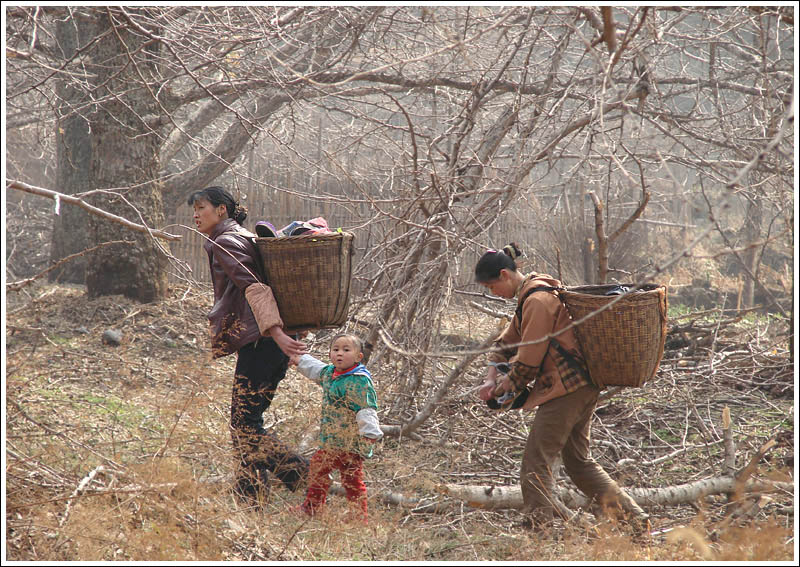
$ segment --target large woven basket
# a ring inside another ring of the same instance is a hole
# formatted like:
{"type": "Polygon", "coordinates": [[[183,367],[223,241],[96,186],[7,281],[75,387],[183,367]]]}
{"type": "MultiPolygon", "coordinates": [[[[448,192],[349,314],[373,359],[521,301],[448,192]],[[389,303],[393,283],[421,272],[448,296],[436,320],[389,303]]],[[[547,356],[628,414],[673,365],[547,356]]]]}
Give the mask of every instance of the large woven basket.
{"type": "Polygon", "coordinates": [[[266,279],[271,288],[286,331],[296,331],[338,327],[346,321],[349,302],[354,236],[346,231],[322,235],[306,235],[272,238],[256,238],[255,242],[261,256],[266,279]]]}
{"type": "Polygon", "coordinates": [[[575,331],[588,365],[590,376],[598,387],[615,386],[640,387],[655,375],[663,354],[667,328],[667,298],[665,286],[647,284],[638,291],[628,293],[620,299],[619,295],[606,296],[606,292],[618,286],[612,285],[597,285],[569,287],[558,292],[574,322],[578,321],[616,299],[620,300],[609,308],[578,324],[575,331]]]}

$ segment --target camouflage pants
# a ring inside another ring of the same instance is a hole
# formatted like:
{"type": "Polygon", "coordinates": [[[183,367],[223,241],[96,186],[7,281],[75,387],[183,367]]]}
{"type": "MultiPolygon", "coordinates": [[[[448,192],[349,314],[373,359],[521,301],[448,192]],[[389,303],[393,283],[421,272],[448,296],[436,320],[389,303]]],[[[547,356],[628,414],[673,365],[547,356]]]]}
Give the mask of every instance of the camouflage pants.
{"type": "Polygon", "coordinates": [[[288,359],[273,340],[263,338],[241,348],[238,352],[232,395],[230,424],[233,444],[239,463],[238,477],[252,478],[253,482],[262,482],[267,470],[272,472],[293,492],[308,474],[308,459],[296,453],[273,433],[264,429],[263,412],[270,406],[279,382],[284,378],[288,367],[288,359]]]}

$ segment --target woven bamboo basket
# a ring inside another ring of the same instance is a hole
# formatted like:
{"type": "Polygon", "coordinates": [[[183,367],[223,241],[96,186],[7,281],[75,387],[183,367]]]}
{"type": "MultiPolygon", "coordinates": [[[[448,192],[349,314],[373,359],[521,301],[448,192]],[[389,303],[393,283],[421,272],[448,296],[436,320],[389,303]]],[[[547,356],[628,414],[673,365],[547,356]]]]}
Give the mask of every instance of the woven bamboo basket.
{"type": "Polygon", "coordinates": [[[266,279],[271,288],[287,331],[296,331],[340,327],[345,323],[348,311],[354,240],[353,233],[339,232],[320,235],[306,235],[272,238],[256,238],[255,242],[261,256],[266,279]]]}
{"type": "Polygon", "coordinates": [[[558,292],[573,321],[578,321],[617,299],[618,302],[577,325],[575,331],[589,369],[590,376],[598,387],[615,386],[640,387],[655,375],[663,354],[667,328],[667,296],[665,286],[649,284],[642,287],[640,291],[630,292],[620,299],[619,295],[607,296],[603,294],[617,286],[613,285],[598,285],[569,287],[558,292]]]}

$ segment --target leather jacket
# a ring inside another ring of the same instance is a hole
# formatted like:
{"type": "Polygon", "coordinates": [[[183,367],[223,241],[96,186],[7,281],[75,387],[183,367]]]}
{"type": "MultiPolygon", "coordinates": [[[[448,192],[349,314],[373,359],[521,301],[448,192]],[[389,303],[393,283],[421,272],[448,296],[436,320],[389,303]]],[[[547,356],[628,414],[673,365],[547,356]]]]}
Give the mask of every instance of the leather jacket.
{"type": "Polygon", "coordinates": [[[258,340],[261,336],[256,319],[245,295],[246,288],[259,281],[253,255],[258,253],[249,240],[229,233],[251,234],[233,219],[228,218],[219,222],[203,246],[208,255],[215,302],[213,307],[207,316],[210,322],[212,339],[212,353],[214,358],[225,356],[237,351],[243,346],[258,340]]]}

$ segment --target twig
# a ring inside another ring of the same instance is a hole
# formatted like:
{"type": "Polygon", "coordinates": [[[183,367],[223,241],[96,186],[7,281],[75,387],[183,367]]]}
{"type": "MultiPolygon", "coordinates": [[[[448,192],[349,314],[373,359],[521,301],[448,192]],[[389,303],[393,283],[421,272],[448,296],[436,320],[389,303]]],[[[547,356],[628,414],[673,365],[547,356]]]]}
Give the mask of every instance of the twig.
{"type": "Polygon", "coordinates": [[[189,404],[197,395],[197,391],[192,391],[191,395],[187,396],[184,404],[180,411],[175,418],[174,422],[162,446],[153,456],[154,461],[159,458],[162,457],[172,439],[175,430],[179,422],[185,413],[189,404]]]}
{"type": "Polygon", "coordinates": [[[634,459],[628,458],[622,459],[616,464],[619,467],[635,464],[640,467],[645,467],[659,464],[672,459],[677,456],[700,447],[706,447],[710,445],[714,445],[723,441],[715,441],[704,445],[688,445],[667,454],[648,461],[639,462],[634,459]]]}
{"type": "Polygon", "coordinates": [[[134,223],[124,218],[95,207],[76,197],[13,180],[6,180],[6,189],[15,189],[29,193],[50,198],[56,201],[56,209],[61,201],[78,206],[95,215],[105,218],[139,232],[145,233],[155,237],[170,241],[182,240],[181,236],[168,233],[142,225],[134,223]]]}
{"type": "Polygon", "coordinates": [[[28,415],[18,402],[11,398],[7,398],[7,403],[13,405],[25,419],[49,433],[65,439],[65,440],[89,451],[104,461],[120,469],[124,468],[124,467],[96,451],[94,449],[87,445],[71,438],[63,432],[54,429],[42,423],[40,423],[28,415]]]}
{"type": "Polygon", "coordinates": [[[613,397],[623,389],[623,387],[617,386],[613,386],[605,389],[602,392],[598,397],[598,403],[609,399],[613,397]]]}
{"type": "MultiPolygon", "coordinates": [[[[459,377],[479,354],[467,354],[450,373],[420,411],[402,427],[402,434],[406,434],[415,430],[431,415],[447,392],[451,384],[459,377]]],[[[492,344],[499,335],[501,330],[494,330],[482,343],[479,348],[485,348],[492,344]]],[[[379,334],[383,340],[384,333],[379,334]]]]}
{"type": "Polygon", "coordinates": [[[727,476],[734,476],[735,472],[735,446],[732,432],[730,412],[728,406],[725,406],[722,413],[724,451],[723,474],[727,476]]]}
{"type": "Polygon", "coordinates": [[[472,307],[482,312],[492,316],[496,318],[503,319],[509,319],[509,314],[498,311],[493,310],[474,301],[470,301],[469,304],[472,307]]]}
{"type": "Polygon", "coordinates": [[[67,500],[64,513],[59,521],[59,527],[63,527],[64,523],[68,519],[73,499],[82,493],[86,487],[99,473],[103,473],[106,469],[102,465],[100,465],[94,469],[84,478],[80,482],[69,498],[67,500]]]}
{"type": "Polygon", "coordinates": [[[737,482],[737,486],[742,485],[747,482],[750,476],[755,472],[758,463],[768,451],[772,449],[778,442],[773,438],[763,444],[745,467],[735,474],[737,482]]]}

